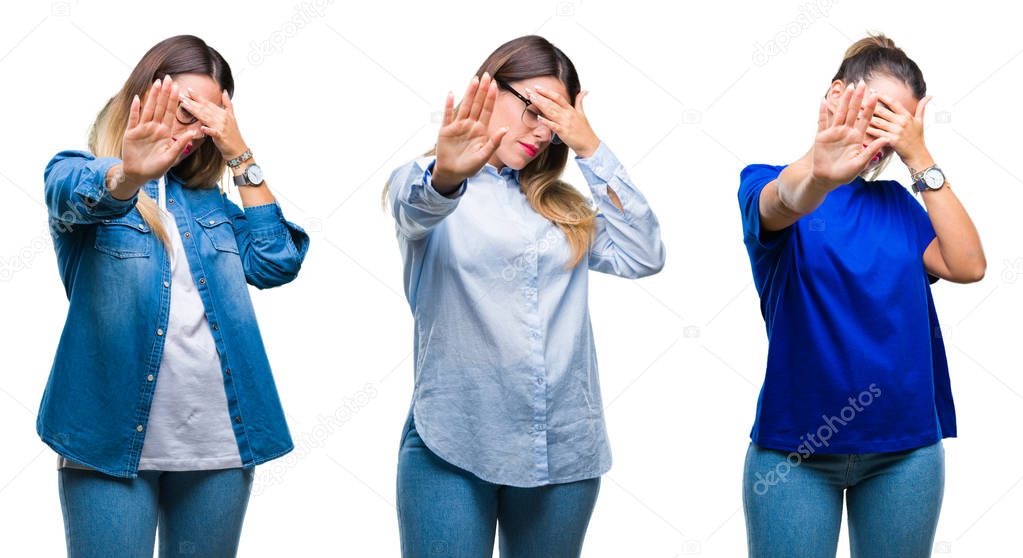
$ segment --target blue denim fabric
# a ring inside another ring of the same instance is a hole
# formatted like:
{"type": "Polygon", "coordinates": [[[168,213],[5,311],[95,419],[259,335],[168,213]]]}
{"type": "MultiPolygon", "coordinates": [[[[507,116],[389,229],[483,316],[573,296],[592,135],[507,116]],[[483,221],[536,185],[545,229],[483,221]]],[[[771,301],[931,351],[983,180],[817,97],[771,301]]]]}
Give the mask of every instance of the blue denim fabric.
{"type": "MultiPolygon", "coordinates": [[[[116,477],[136,477],[164,344],[169,309],[171,273],[166,250],[135,208],[137,197],[123,202],[107,194],[105,175],[120,160],[95,157],[86,152],[67,151],[59,153],[45,169],[45,195],[60,274],[69,300],[68,314],[40,407],[36,429],[43,441],[64,457],[116,477]]],[[[185,188],[173,174],[167,174],[168,207],[175,219],[219,354],[230,415],[243,466],[250,467],[289,452],[293,446],[273,380],[246,283],[262,288],[285,284],[296,277],[310,242],[303,229],[285,220],[277,203],[241,209],[216,188],[185,188]]],[[[146,193],[156,200],[158,180],[144,186],[146,193]]]]}
{"type": "Polygon", "coordinates": [[[918,448],[894,452],[854,454],[814,454],[804,457],[799,453],[768,449],[750,443],[745,463],[743,495],[750,557],[835,558],[839,539],[844,499],[847,507],[852,558],[924,558],[930,556],[942,502],[944,482],[944,450],[942,442],[918,448]]]}
{"type": "Polygon", "coordinates": [[[68,558],[152,558],[157,530],[159,530],[159,558],[206,557],[229,558],[236,555],[254,477],[255,470],[236,468],[219,470],[175,472],[143,471],[134,479],[117,478],[95,471],[66,468],[59,471],[60,500],[64,519],[68,558]]]}

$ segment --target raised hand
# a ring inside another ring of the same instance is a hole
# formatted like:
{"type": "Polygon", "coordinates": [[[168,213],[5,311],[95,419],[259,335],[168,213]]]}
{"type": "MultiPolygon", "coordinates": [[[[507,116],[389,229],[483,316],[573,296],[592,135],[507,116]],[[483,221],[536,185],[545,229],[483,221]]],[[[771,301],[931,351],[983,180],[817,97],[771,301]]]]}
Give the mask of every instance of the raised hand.
{"type": "Polygon", "coordinates": [[[162,80],[157,80],[149,89],[144,106],[137,95],[133,99],[125,132],[123,137],[121,154],[124,174],[139,183],[163,176],[175,163],[192,138],[193,132],[189,131],[183,132],[178,138],[171,138],[175,116],[178,106],[178,87],[168,75],[162,80]]]}
{"type": "Polygon", "coordinates": [[[211,138],[225,160],[229,160],[238,157],[248,149],[240,133],[230,97],[226,90],[222,91],[221,98],[223,106],[204,100],[198,100],[193,96],[191,88],[181,93],[179,98],[182,106],[202,123],[201,132],[211,138]]]}
{"type": "Polygon", "coordinates": [[[497,83],[485,72],[481,78],[473,77],[455,115],[453,94],[449,93],[446,99],[444,114],[438,137],[436,153],[437,157],[433,173],[433,185],[442,193],[448,193],[466,179],[476,174],[494,154],[507,130],[503,127],[490,136],[488,129],[498,90],[497,83]]]}
{"type": "Polygon", "coordinates": [[[829,116],[826,101],[822,101],[819,114],[818,129],[811,155],[811,177],[814,182],[823,186],[829,191],[853,180],[889,142],[889,138],[881,137],[867,144],[867,130],[879,98],[872,92],[867,95],[865,83],[861,82],[858,86],[849,85],[843,93],[833,116],[829,116]]]}
{"type": "Polygon", "coordinates": [[[875,136],[887,138],[891,147],[909,168],[920,171],[934,165],[924,141],[924,110],[932,97],[925,97],[918,102],[915,114],[911,113],[898,102],[885,96],[879,96],[879,103],[867,131],[875,136]]]}
{"type": "Polygon", "coordinates": [[[591,128],[583,109],[583,98],[589,93],[585,91],[578,93],[574,106],[564,97],[555,91],[537,85],[532,88],[525,88],[530,100],[542,111],[538,118],[539,122],[550,128],[564,143],[581,157],[589,157],[596,151],[600,144],[600,140],[591,128]]]}

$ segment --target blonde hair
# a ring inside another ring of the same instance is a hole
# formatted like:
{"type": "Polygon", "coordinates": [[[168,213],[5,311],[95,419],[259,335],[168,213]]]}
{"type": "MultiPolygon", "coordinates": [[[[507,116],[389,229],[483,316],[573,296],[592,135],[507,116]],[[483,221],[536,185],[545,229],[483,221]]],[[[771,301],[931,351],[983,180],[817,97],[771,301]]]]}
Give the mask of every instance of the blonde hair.
{"type": "MultiPolygon", "coordinates": [[[[552,222],[565,234],[572,255],[565,268],[575,267],[586,257],[594,238],[596,227],[596,211],[588,199],[572,186],[560,178],[567,163],[569,148],[563,144],[551,144],[519,172],[520,188],[533,210],[552,222]]],[[[499,47],[487,58],[477,72],[477,77],[486,72],[496,79],[511,82],[538,77],[550,76],[560,80],[565,86],[570,100],[574,101],[580,90],[578,75],[570,59],[559,49],[542,37],[532,35],[516,38],[499,47]]],[[[383,201],[387,202],[388,184],[383,193],[383,201]]],[[[425,154],[434,156],[436,147],[425,154]]]]}
{"type": "MultiPolygon", "coordinates": [[[[233,96],[234,84],[230,68],[221,55],[198,37],[183,35],[165,39],[150,49],[137,64],[120,90],[110,98],[98,114],[90,130],[88,147],[96,157],[122,157],[122,143],[133,98],[137,95],[144,101],[151,84],[156,80],[167,75],[196,74],[209,76],[219,83],[221,88],[233,96]]],[[[172,169],[175,175],[183,180],[188,187],[216,187],[219,178],[225,174],[227,165],[212,141],[204,141],[195,152],[172,169]]],[[[156,202],[140,188],[136,208],[150,228],[165,245],[169,242],[168,234],[162,223],[156,202]]]]}

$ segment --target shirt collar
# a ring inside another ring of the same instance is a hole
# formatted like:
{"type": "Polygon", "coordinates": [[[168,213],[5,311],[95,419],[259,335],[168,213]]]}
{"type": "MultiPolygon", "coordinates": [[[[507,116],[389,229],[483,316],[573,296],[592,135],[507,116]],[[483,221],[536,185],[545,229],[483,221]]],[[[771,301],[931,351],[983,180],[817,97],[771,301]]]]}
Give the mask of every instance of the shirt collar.
{"type": "Polygon", "coordinates": [[[488,163],[483,166],[483,171],[488,174],[499,177],[505,180],[512,179],[517,184],[519,180],[520,171],[506,166],[499,171],[497,168],[489,163],[488,163]]]}

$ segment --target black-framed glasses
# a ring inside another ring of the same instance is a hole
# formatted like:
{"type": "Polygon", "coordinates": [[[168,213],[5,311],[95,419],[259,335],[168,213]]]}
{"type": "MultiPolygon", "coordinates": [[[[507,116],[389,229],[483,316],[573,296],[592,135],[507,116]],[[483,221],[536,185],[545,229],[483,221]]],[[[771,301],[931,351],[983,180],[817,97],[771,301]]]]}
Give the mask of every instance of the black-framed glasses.
{"type": "MultiPolygon", "coordinates": [[[[521,116],[522,121],[528,128],[533,129],[540,125],[539,118],[540,114],[539,110],[532,110],[529,108],[534,106],[533,102],[513,88],[510,84],[503,80],[495,79],[499,87],[511,93],[518,99],[524,103],[525,107],[521,116]]],[[[561,140],[552,129],[551,144],[560,144],[561,140]]]]}
{"type": "Polygon", "coordinates": [[[178,122],[183,125],[189,125],[193,124],[199,120],[193,114],[186,109],[185,109],[183,105],[179,104],[176,112],[175,117],[178,122]]]}

